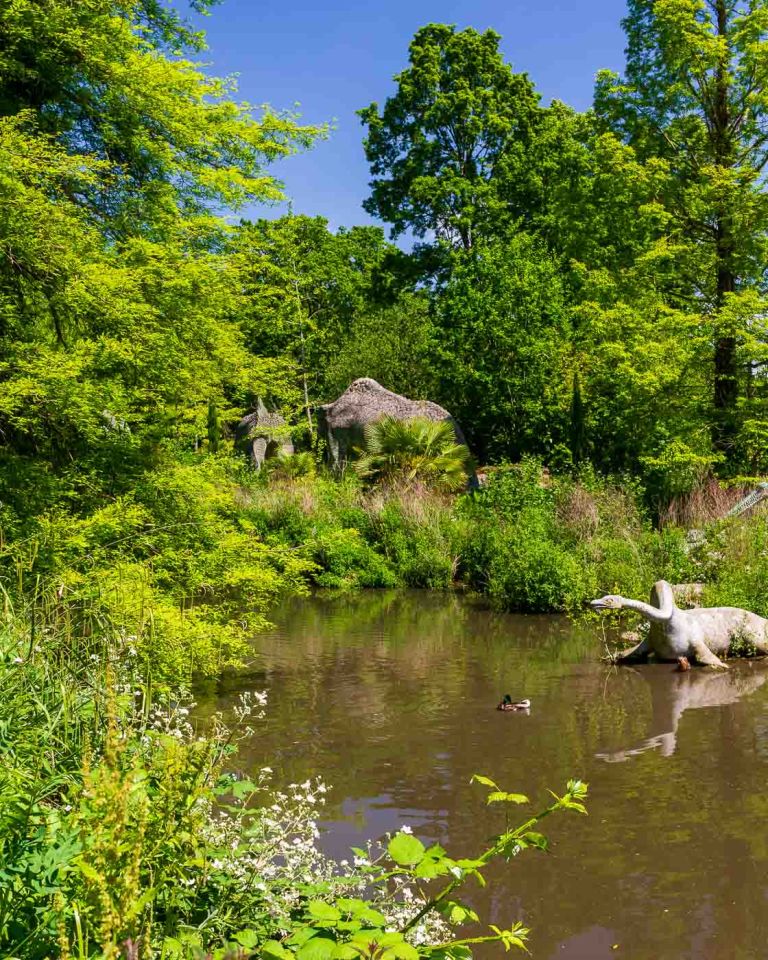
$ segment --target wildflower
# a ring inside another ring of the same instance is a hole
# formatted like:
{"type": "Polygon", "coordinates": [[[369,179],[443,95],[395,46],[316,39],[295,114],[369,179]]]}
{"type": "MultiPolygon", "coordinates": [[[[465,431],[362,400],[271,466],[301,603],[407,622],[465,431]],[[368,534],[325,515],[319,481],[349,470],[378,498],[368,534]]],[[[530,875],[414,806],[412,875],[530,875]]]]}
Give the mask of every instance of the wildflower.
{"type": "Polygon", "coordinates": [[[412,834],[413,832],[412,828],[410,826],[406,825],[402,825],[400,828],[400,832],[404,834],[412,834]]]}

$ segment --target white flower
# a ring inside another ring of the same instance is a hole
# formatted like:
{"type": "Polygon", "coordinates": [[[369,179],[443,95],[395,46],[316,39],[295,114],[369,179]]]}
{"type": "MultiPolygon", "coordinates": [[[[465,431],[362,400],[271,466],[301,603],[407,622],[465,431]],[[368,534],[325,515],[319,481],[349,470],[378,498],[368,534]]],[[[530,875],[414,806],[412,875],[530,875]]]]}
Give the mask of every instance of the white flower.
{"type": "Polygon", "coordinates": [[[402,825],[400,829],[400,832],[404,834],[412,834],[413,832],[412,828],[410,826],[406,825],[402,825]]]}

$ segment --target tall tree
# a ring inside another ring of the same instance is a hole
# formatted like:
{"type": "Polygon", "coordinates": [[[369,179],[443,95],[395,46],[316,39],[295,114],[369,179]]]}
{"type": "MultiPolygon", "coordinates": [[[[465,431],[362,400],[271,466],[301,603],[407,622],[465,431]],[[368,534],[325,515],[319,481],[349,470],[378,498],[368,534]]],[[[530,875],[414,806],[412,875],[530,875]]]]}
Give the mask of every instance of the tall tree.
{"type": "Polygon", "coordinates": [[[299,215],[241,224],[234,239],[234,261],[249,305],[237,315],[252,353],[264,357],[280,357],[293,362],[303,399],[304,416],[312,430],[311,406],[319,400],[329,398],[325,386],[328,367],[336,360],[352,333],[355,320],[367,313],[374,303],[396,299],[398,282],[388,265],[402,257],[385,239],[380,227],[358,227],[331,233],[324,218],[299,215]]]}
{"type": "Polygon", "coordinates": [[[598,113],[635,148],[641,158],[664,158],[673,174],[666,200],[675,217],[674,231],[698,249],[689,280],[711,322],[714,422],[713,439],[720,450],[731,452],[737,429],[737,406],[747,372],[739,362],[739,331],[733,327],[731,298],[764,286],[768,206],[764,189],[764,172],[768,156],[768,66],[765,55],[768,32],[768,3],[763,0],[629,0],[629,12],[623,23],[628,38],[626,78],[605,72],[598,77],[596,105],[598,113]]]}
{"type": "Polygon", "coordinates": [[[547,455],[567,439],[570,337],[569,316],[558,265],[542,243],[522,233],[502,243],[480,245],[471,253],[458,256],[451,276],[435,303],[436,340],[442,383],[441,401],[456,415],[466,433],[471,449],[485,462],[503,459],[517,459],[526,452],[547,455]]]}
{"type": "MultiPolygon", "coordinates": [[[[176,212],[203,212],[211,201],[229,206],[250,201],[279,198],[279,185],[263,171],[263,163],[311,143],[319,129],[299,126],[294,117],[267,109],[258,118],[248,104],[236,102],[234,81],[213,77],[188,58],[205,50],[204,34],[193,31],[173,7],[158,0],[96,0],[74,3],[69,0],[0,0],[0,116],[15,116],[26,110],[40,131],[51,136],[71,154],[105,161],[107,165],[88,187],[71,194],[111,236],[119,238],[156,228],[176,212]]],[[[211,6],[216,0],[192,0],[191,6],[199,11],[211,6]]]]}
{"type": "Polygon", "coordinates": [[[372,172],[371,195],[364,203],[365,210],[391,224],[394,237],[410,230],[421,239],[431,235],[457,249],[470,250],[479,238],[490,236],[498,225],[529,213],[533,185],[527,174],[526,154],[539,113],[538,96],[526,74],[514,73],[499,52],[500,36],[490,29],[484,33],[441,24],[430,24],[418,30],[410,45],[410,65],[395,77],[398,87],[381,112],[375,102],[359,112],[368,131],[364,146],[372,172]]]}
{"type": "MultiPolygon", "coordinates": [[[[128,485],[170,439],[188,447],[205,432],[208,399],[227,416],[249,396],[279,382],[288,391],[284,370],[270,359],[258,364],[247,351],[237,322],[243,288],[223,245],[232,228],[215,210],[279,196],[279,185],[264,168],[270,158],[308,143],[319,130],[299,127],[292,118],[270,113],[256,115],[233,98],[232,84],[214,79],[183,56],[204,43],[167,3],[156,0],[0,0],[0,505],[20,503],[19,514],[33,512],[20,492],[35,489],[37,498],[55,502],[54,485],[80,507],[128,485]]],[[[194,0],[197,10],[209,6],[207,0],[194,0]]]]}

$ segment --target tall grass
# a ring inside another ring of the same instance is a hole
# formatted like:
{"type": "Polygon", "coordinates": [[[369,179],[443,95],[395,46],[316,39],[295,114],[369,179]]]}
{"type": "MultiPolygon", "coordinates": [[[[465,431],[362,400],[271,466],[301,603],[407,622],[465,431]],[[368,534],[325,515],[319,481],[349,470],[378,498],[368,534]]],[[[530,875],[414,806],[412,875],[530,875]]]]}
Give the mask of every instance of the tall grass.
{"type": "Polygon", "coordinates": [[[441,589],[462,585],[486,596],[501,609],[544,612],[577,610],[588,599],[600,593],[619,591],[644,595],[661,575],[676,580],[687,577],[688,565],[683,531],[673,527],[656,532],[642,506],[641,492],[628,485],[587,475],[580,480],[550,477],[535,460],[494,470],[482,491],[453,496],[422,487],[382,485],[366,491],[350,477],[342,482],[321,478],[279,481],[251,488],[241,502],[244,514],[267,544],[290,549],[312,565],[307,576],[313,585],[340,588],[395,585],[441,589]]]}

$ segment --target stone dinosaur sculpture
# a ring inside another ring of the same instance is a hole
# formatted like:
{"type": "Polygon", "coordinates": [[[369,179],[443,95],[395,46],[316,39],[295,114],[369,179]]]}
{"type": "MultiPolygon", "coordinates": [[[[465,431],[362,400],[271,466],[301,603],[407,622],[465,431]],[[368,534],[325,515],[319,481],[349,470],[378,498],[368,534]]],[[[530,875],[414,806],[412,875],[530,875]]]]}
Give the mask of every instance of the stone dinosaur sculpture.
{"type": "Polygon", "coordinates": [[[621,663],[647,660],[652,653],[658,660],[673,661],[685,657],[705,666],[727,669],[720,657],[768,654],[768,620],[748,611],[731,607],[701,608],[682,610],[676,604],[671,585],[662,579],[653,586],[650,604],[614,595],[607,595],[590,603],[594,610],[612,610],[629,609],[636,610],[650,622],[649,634],[635,646],[616,655],[613,661],[621,663]]]}
{"type": "Polygon", "coordinates": [[[275,411],[268,409],[259,396],[257,400],[256,409],[242,418],[236,428],[236,440],[239,447],[248,453],[254,467],[259,471],[266,460],[278,456],[288,456],[294,454],[294,448],[285,419],[275,411]]]}
{"type": "Polygon", "coordinates": [[[667,757],[672,756],[676,750],[678,725],[684,711],[692,709],[721,707],[734,703],[758,690],[768,678],[768,674],[764,667],[751,665],[724,673],[716,673],[696,671],[684,672],[670,672],[643,671],[643,680],[650,685],[652,712],[647,738],[637,745],[609,752],[596,753],[596,757],[606,762],[622,762],[651,749],[659,749],[662,756],[667,757]]]}
{"type": "Polygon", "coordinates": [[[386,416],[401,420],[423,418],[435,421],[447,421],[451,423],[458,443],[465,444],[465,439],[459,425],[447,410],[432,401],[415,401],[390,391],[371,378],[359,378],[352,383],[343,394],[333,402],[319,406],[316,410],[319,438],[325,443],[325,456],[328,463],[334,470],[340,471],[353,454],[355,448],[363,444],[365,426],[386,416]]]}

